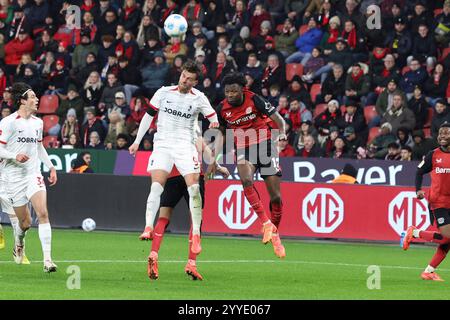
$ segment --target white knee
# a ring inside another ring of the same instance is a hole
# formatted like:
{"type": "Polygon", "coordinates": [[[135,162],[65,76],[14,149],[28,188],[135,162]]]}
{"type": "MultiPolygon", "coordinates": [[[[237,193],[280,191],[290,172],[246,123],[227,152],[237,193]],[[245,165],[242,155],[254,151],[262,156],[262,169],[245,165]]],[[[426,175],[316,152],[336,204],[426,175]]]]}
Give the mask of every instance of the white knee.
{"type": "Polygon", "coordinates": [[[196,197],[200,196],[200,188],[199,184],[194,184],[188,187],[188,192],[190,197],[196,197]]]}
{"type": "Polygon", "coordinates": [[[156,199],[160,197],[164,190],[163,186],[158,182],[153,182],[151,186],[150,195],[149,193],[148,201],[151,201],[152,199],[156,199]]]}

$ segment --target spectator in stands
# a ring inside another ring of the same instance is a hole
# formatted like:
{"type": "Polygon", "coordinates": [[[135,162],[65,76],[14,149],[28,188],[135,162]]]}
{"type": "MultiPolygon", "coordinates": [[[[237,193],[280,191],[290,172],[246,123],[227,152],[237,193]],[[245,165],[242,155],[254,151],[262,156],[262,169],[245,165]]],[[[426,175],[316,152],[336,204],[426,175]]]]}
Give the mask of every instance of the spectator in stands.
{"type": "Polygon", "coordinates": [[[341,21],[345,21],[349,20],[354,21],[358,29],[362,27],[364,19],[363,20],[363,15],[359,12],[357,8],[359,3],[355,0],[346,0],[344,8],[339,8],[339,16],[341,21]]]}
{"type": "Polygon", "coordinates": [[[106,64],[101,66],[101,72],[100,74],[103,81],[107,80],[107,75],[111,73],[115,74],[118,78],[119,71],[119,68],[118,59],[114,52],[110,53],[109,54],[108,59],[106,64]]]}
{"type": "Polygon", "coordinates": [[[67,95],[67,99],[60,99],[59,107],[56,112],[60,119],[60,124],[62,124],[67,113],[71,109],[75,110],[76,114],[77,120],[79,124],[83,123],[84,117],[84,107],[85,107],[83,99],[79,95],[77,90],[75,86],[70,85],[68,89],[67,95]]]}
{"type": "Polygon", "coordinates": [[[322,38],[320,43],[320,47],[327,56],[330,55],[335,47],[337,40],[340,36],[340,28],[341,22],[338,16],[333,16],[329,21],[327,30],[324,34],[322,38]]]}
{"type": "Polygon", "coordinates": [[[305,10],[304,19],[304,23],[307,23],[309,18],[312,16],[314,16],[318,15],[321,9],[323,0],[311,0],[305,10]]]}
{"type": "Polygon", "coordinates": [[[122,134],[118,134],[116,140],[116,145],[115,149],[118,150],[122,150],[127,151],[129,147],[129,139],[128,135],[121,133],[122,134]]]}
{"type": "MultiPolygon", "coordinates": [[[[68,143],[71,135],[75,135],[76,136],[78,141],[79,141],[80,133],[80,129],[75,109],[72,108],[67,111],[67,114],[62,126],[63,127],[60,126],[61,129],[59,133],[60,139],[63,145],[69,144],[68,143]]],[[[50,135],[50,130],[49,133],[50,135]]]]}
{"type": "Polygon", "coordinates": [[[324,66],[326,65],[325,60],[322,56],[320,47],[315,47],[312,51],[310,59],[307,62],[304,67],[304,74],[302,77],[303,81],[312,83],[318,75],[316,75],[316,72],[324,66]]]}
{"type": "Polygon", "coordinates": [[[434,140],[438,139],[437,138],[439,129],[442,124],[446,122],[450,124],[450,113],[448,109],[448,105],[446,103],[443,99],[439,100],[438,100],[435,106],[435,111],[432,118],[431,127],[431,134],[434,140]]]}
{"type": "Polygon", "coordinates": [[[41,32],[41,37],[35,40],[35,44],[32,55],[34,61],[38,63],[42,63],[44,61],[46,53],[49,52],[56,52],[57,50],[58,44],[56,41],[52,40],[49,30],[45,29],[41,32]]]}
{"type": "Polygon", "coordinates": [[[105,147],[100,138],[100,136],[98,132],[94,131],[90,133],[89,138],[89,142],[87,146],[85,146],[86,149],[90,149],[105,150],[105,147]]]}
{"type": "Polygon", "coordinates": [[[132,32],[126,31],[124,35],[122,40],[116,44],[115,49],[115,53],[117,57],[126,57],[130,64],[137,66],[139,61],[139,57],[140,51],[138,43],[134,40],[134,36],[132,32]]]}
{"type": "Polygon", "coordinates": [[[142,82],[142,86],[147,96],[153,96],[154,92],[165,84],[166,79],[169,71],[169,65],[165,61],[164,54],[160,51],[154,53],[154,62],[148,64],[141,69],[142,82]]]}
{"type": "Polygon", "coordinates": [[[431,106],[435,106],[436,101],[441,99],[445,97],[447,89],[449,82],[448,70],[445,70],[443,64],[437,64],[431,75],[427,80],[424,85],[424,91],[426,95],[427,99],[431,106]]]}
{"type": "Polygon", "coordinates": [[[403,98],[402,93],[395,93],[393,97],[393,103],[391,109],[386,112],[382,118],[381,123],[387,122],[391,124],[392,128],[392,133],[395,134],[400,127],[404,127],[412,131],[415,127],[415,118],[414,114],[411,110],[406,107],[406,102],[403,98]]]}
{"type": "Polygon", "coordinates": [[[105,86],[104,86],[102,94],[100,99],[100,103],[105,105],[103,106],[107,108],[113,107],[112,106],[115,101],[115,96],[118,91],[123,92],[123,89],[124,90],[122,85],[118,80],[117,76],[113,73],[109,73],[107,76],[107,81],[105,86]]]}
{"type": "Polygon", "coordinates": [[[284,22],[283,28],[279,34],[275,36],[275,43],[276,47],[282,54],[286,58],[292,54],[296,51],[295,42],[298,37],[298,32],[295,27],[293,20],[287,18],[284,22]]]}
{"type": "Polygon", "coordinates": [[[154,21],[155,25],[160,21],[162,8],[158,3],[156,0],[145,0],[142,6],[142,14],[143,12],[144,16],[148,16],[151,17],[152,21],[154,21]]]}
{"type": "Polygon", "coordinates": [[[319,74],[326,74],[321,77],[322,82],[324,81],[325,75],[329,73],[332,69],[334,65],[338,64],[342,65],[345,74],[351,65],[352,58],[351,57],[351,53],[348,48],[346,41],[342,38],[338,38],[335,45],[335,49],[327,56],[327,64],[316,72],[316,76],[319,74]]]}
{"type": "Polygon", "coordinates": [[[335,140],[333,149],[329,157],[335,159],[339,159],[350,158],[350,155],[348,154],[347,147],[345,143],[345,139],[341,136],[338,136],[335,140]]]}
{"type": "Polygon", "coordinates": [[[294,157],[296,154],[296,152],[294,148],[289,144],[287,140],[280,140],[278,144],[279,150],[279,157],[294,157]]]}
{"type": "Polygon", "coordinates": [[[393,142],[388,145],[388,152],[386,156],[385,155],[385,160],[397,161],[401,159],[401,153],[400,155],[401,148],[400,150],[400,145],[395,142],[393,142]]]}
{"type": "Polygon", "coordinates": [[[339,127],[335,126],[331,126],[329,129],[329,134],[323,139],[321,143],[321,147],[324,152],[324,156],[327,157],[331,157],[333,151],[335,147],[335,140],[339,137],[340,133],[339,127]]]}
{"type": "Polygon", "coordinates": [[[434,20],[436,21],[437,26],[435,29],[434,34],[437,44],[442,47],[446,47],[450,41],[450,0],[445,0],[443,8],[443,12],[437,16],[436,16],[434,20]]]}
{"type": "Polygon", "coordinates": [[[186,44],[178,37],[171,37],[169,41],[169,44],[163,49],[165,58],[168,65],[172,65],[173,61],[176,56],[182,55],[186,56],[188,52],[188,48],[186,44]]]}
{"type": "Polygon", "coordinates": [[[30,9],[26,15],[28,20],[29,25],[33,27],[33,31],[36,30],[36,31],[43,27],[45,24],[45,19],[48,15],[49,11],[49,4],[44,0],[34,0],[34,1],[33,5],[32,3],[30,9]]]}
{"type": "Polygon", "coordinates": [[[122,83],[123,87],[126,97],[126,102],[129,104],[133,95],[139,88],[141,81],[141,77],[140,73],[135,65],[131,65],[126,57],[119,57],[119,82],[122,83]]]}
{"type": "MultiPolygon", "coordinates": [[[[160,38],[160,31],[158,27],[153,19],[151,15],[145,14],[142,18],[139,28],[138,33],[136,38],[136,42],[138,43],[140,49],[142,49],[145,45],[150,37],[159,38],[160,38]]],[[[154,0],[150,0],[156,5],[158,6],[154,0]]],[[[151,1],[147,1],[148,4],[151,1]]]]}
{"type": "Polygon", "coordinates": [[[34,46],[34,42],[29,36],[27,31],[24,28],[20,29],[17,37],[9,41],[5,46],[5,63],[7,68],[6,71],[9,74],[13,74],[14,71],[19,64],[21,60],[23,54],[31,54],[33,50],[34,46]]]}
{"type": "Polygon", "coordinates": [[[206,37],[202,32],[201,34],[197,35],[194,42],[192,50],[188,53],[190,58],[195,58],[195,57],[199,51],[203,51],[205,58],[205,64],[209,66],[212,56],[213,56],[212,51],[208,43],[208,41],[206,37]]]}
{"type": "MultiPolygon", "coordinates": [[[[385,24],[383,20],[381,20],[381,28],[373,28],[373,15],[377,14],[378,11],[375,4],[373,5],[369,5],[366,10],[365,17],[365,22],[363,25],[362,31],[366,39],[367,48],[369,52],[373,50],[377,47],[384,47],[385,36],[386,34],[386,30],[392,30],[387,28],[386,28],[385,24]]],[[[383,1],[382,4],[388,2],[390,1],[383,1]]],[[[386,15],[382,13],[382,16],[386,16],[386,15]]]]}
{"type": "Polygon", "coordinates": [[[294,97],[290,99],[290,104],[289,111],[286,116],[287,118],[291,120],[292,124],[292,129],[296,131],[296,130],[300,129],[301,123],[304,121],[312,121],[312,115],[311,111],[308,110],[304,104],[299,98],[295,97],[294,97]]]}
{"type": "Polygon", "coordinates": [[[355,63],[352,67],[351,72],[347,76],[345,86],[345,97],[344,101],[350,99],[359,100],[363,106],[367,106],[367,96],[370,91],[370,79],[368,75],[364,74],[364,71],[359,63],[355,63]]]}
{"type": "Polygon", "coordinates": [[[410,131],[409,129],[404,127],[400,127],[397,131],[397,139],[396,143],[401,147],[406,146],[413,147],[414,143],[411,133],[411,129],[410,131]]]}
{"type": "Polygon", "coordinates": [[[130,105],[131,112],[130,117],[128,117],[126,124],[127,132],[131,133],[135,131],[138,127],[148,108],[148,104],[143,96],[139,96],[134,100],[134,104],[130,105]]]}
{"type": "Polygon", "coordinates": [[[98,64],[96,54],[92,52],[91,52],[87,54],[86,58],[86,62],[84,67],[82,67],[76,75],[77,81],[80,83],[84,83],[89,76],[91,72],[95,71],[99,71],[100,67],[98,64]]]}
{"type": "MultiPolygon", "coordinates": [[[[18,5],[14,7],[14,14],[13,19],[9,25],[8,24],[4,24],[4,30],[2,30],[2,34],[4,34],[7,41],[17,38],[19,33],[21,29],[25,30],[29,30],[30,26],[29,25],[28,19],[25,15],[24,8],[22,7],[18,4],[18,5]]],[[[27,10],[28,12],[28,7],[27,10]]]]}
{"type": "Polygon", "coordinates": [[[323,152],[321,148],[317,145],[313,136],[311,135],[306,135],[304,138],[304,144],[303,148],[299,149],[297,152],[297,156],[300,156],[304,158],[318,157],[322,157],[323,156],[323,152]]]}
{"type": "Polygon", "coordinates": [[[27,84],[32,87],[36,94],[38,96],[42,95],[43,90],[42,86],[42,82],[40,78],[37,70],[35,66],[30,64],[29,64],[25,66],[24,72],[24,76],[16,80],[21,81],[27,84]]]}
{"type": "Polygon", "coordinates": [[[117,145],[117,139],[119,134],[127,134],[127,130],[125,125],[125,121],[123,117],[120,113],[120,112],[116,110],[112,110],[108,115],[109,121],[108,131],[105,140],[105,145],[107,150],[116,149],[117,145]]]}
{"type": "Polygon", "coordinates": [[[265,9],[263,4],[256,4],[253,14],[250,19],[250,25],[251,35],[252,37],[256,37],[260,30],[262,22],[265,21],[271,21],[271,17],[269,13],[265,9]]]}
{"type": "Polygon", "coordinates": [[[400,161],[412,161],[412,148],[410,146],[406,145],[406,146],[401,147],[400,156],[401,156],[400,161]]]}
{"type": "Polygon", "coordinates": [[[297,39],[295,44],[298,50],[298,51],[289,56],[286,60],[286,63],[302,63],[304,66],[310,57],[312,49],[320,44],[321,39],[323,34],[320,28],[318,28],[317,19],[316,17],[311,17],[308,21],[308,28],[306,32],[297,39]]]}
{"type": "Polygon", "coordinates": [[[339,125],[342,125],[342,116],[339,108],[339,104],[337,100],[331,100],[328,104],[326,110],[317,116],[314,120],[315,126],[319,133],[319,142],[321,143],[327,138],[330,133],[330,127],[334,126],[340,129],[344,129],[339,127],[339,125]]]}
{"type": "Polygon", "coordinates": [[[94,172],[90,166],[92,157],[90,152],[81,152],[77,157],[77,158],[72,161],[71,165],[72,171],[71,169],[70,173],[94,173],[94,172]]]}
{"type": "Polygon", "coordinates": [[[71,67],[71,63],[72,59],[67,49],[68,44],[66,42],[62,41],[61,40],[58,44],[57,50],[55,54],[55,57],[57,60],[62,59],[64,62],[65,67],[67,67],[70,71],[71,67]]]}
{"type": "Polygon", "coordinates": [[[243,73],[246,74],[251,74],[253,79],[258,82],[261,81],[263,73],[263,68],[260,61],[259,61],[257,56],[255,53],[251,53],[248,57],[247,64],[243,69],[243,73]]]}
{"type": "Polygon", "coordinates": [[[411,34],[406,28],[407,20],[403,17],[398,17],[394,23],[394,29],[387,35],[385,43],[385,47],[388,47],[393,54],[396,59],[399,68],[403,68],[405,66],[407,58],[410,54],[413,46],[411,34]]]}
{"type": "Polygon", "coordinates": [[[347,43],[349,49],[352,55],[352,61],[356,62],[363,61],[367,61],[368,57],[368,54],[366,46],[366,42],[363,34],[358,31],[352,19],[348,20],[344,20],[344,28],[341,35],[347,43]]]}
{"type": "Polygon", "coordinates": [[[281,116],[285,117],[286,113],[287,115],[289,111],[289,100],[287,95],[283,94],[279,96],[277,108],[278,114],[279,112],[281,116]]]}
{"type": "Polygon", "coordinates": [[[125,0],[124,3],[123,10],[121,11],[120,18],[121,23],[124,25],[125,30],[130,30],[132,33],[137,34],[137,30],[139,25],[140,19],[140,13],[137,5],[135,0],[125,0]]]}
{"type": "Polygon", "coordinates": [[[373,140],[368,142],[368,149],[367,158],[385,159],[384,158],[388,152],[388,145],[391,143],[396,141],[396,136],[392,134],[392,126],[388,123],[382,123],[380,130],[380,134],[373,139],[373,140]]]}
{"type": "Polygon", "coordinates": [[[342,170],[340,175],[331,182],[333,183],[337,183],[354,184],[358,184],[357,180],[356,179],[357,175],[357,171],[355,167],[347,162],[342,170]]]}
{"type": "Polygon", "coordinates": [[[372,119],[368,124],[369,128],[377,126],[381,123],[381,120],[384,116],[387,111],[391,110],[393,101],[394,93],[398,93],[402,94],[402,100],[407,101],[406,97],[402,91],[398,89],[397,83],[395,79],[391,79],[388,83],[386,89],[381,92],[377,99],[375,107],[376,107],[377,116],[372,119]]]}
{"type": "Polygon", "coordinates": [[[287,14],[288,18],[289,18],[294,21],[296,29],[297,28],[303,24],[303,20],[304,12],[309,3],[309,1],[305,0],[286,0],[285,3],[285,7],[284,9],[287,14]]]}
{"type": "Polygon", "coordinates": [[[267,98],[268,102],[272,103],[271,104],[271,105],[276,106],[278,105],[278,101],[281,94],[279,85],[275,84],[269,88],[269,95],[267,98]]]}
{"type": "Polygon", "coordinates": [[[324,0],[322,1],[321,2],[321,7],[318,14],[318,20],[319,24],[324,31],[328,28],[330,21],[332,17],[337,16],[337,11],[334,5],[333,6],[330,0],[324,0]]]}
{"type": "Polygon", "coordinates": [[[284,92],[285,96],[286,94],[290,100],[295,99],[302,102],[308,110],[312,110],[313,109],[313,105],[310,94],[300,76],[296,75],[295,75],[290,82],[289,86],[284,92]]]}
{"type": "Polygon", "coordinates": [[[433,36],[429,31],[428,25],[421,24],[418,29],[418,34],[414,38],[412,52],[412,56],[409,56],[407,60],[408,64],[412,61],[413,57],[417,58],[421,64],[426,63],[428,69],[433,69],[435,65],[437,53],[435,40],[433,36]]]}
{"type": "Polygon", "coordinates": [[[354,128],[355,127],[349,126],[344,129],[344,131],[343,135],[345,139],[345,143],[347,147],[347,157],[350,158],[355,158],[357,157],[358,149],[360,148],[364,148],[366,144],[367,139],[363,139],[360,135],[356,135],[356,133],[354,128]]]}
{"type": "Polygon", "coordinates": [[[160,41],[155,37],[150,37],[147,42],[143,49],[142,49],[140,54],[141,58],[141,67],[143,67],[150,63],[153,63],[154,59],[154,53],[162,51],[162,47],[160,41]]]}
{"type": "Polygon", "coordinates": [[[341,123],[340,128],[353,127],[356,135],[363,137],[366,141],[368,134],[368,130],[363,111],[356,100],[349,99],[345,107],[345,111],[342,118],[342,125],[341,123]]]}
{"type": "Polygon", "coordinates": [[[2,99],[0,107],[0,109],[7,107],[14,112],[14,106],[12,98],[11,89],[11,87],[9,86],[5,88],[2,95],[2,99]]]}
{"type": "Polygon", "coordinates": [[[409,23],[411,32],[414,34],[420,33],[420,29],[422,25],[430,28],[434,27],[434,17],[432,13],[426,7],[426,0],[418,0],[414,6],[414,11],[410,19],[409,23]]]}
{"type": "Polygon", "coordinates": [[[115,93],[115,98],[114,102],[107,110],[107,114],[108,120],[111,113],[112,112],[117,111],[124,120],[127,120],[131,113],[130,107],[128,106],[126,102],[126,98],[124,92],[120,91],[119,91],[115,93]]]}
{"type": "Polygon", "coordinates": [[[55,69],[48,75],[47,90],[43,94],[62,94],[67,92],[68,84],[68,70],[65,66],[65,63],[63,59],[58,59],[56,62],[55,69]]]}
{"type": "Polygon", "coordinates": [[[345,95],[345,83],[346,79],[344,76],[344,71],[342,65],[338,64],[334,64],[332,68],[332,73],[328,74],[321,87],[321,93],[316,96],[316,104],[323,103],[327,103],[333,99],[338,100],[339,103],[343,103],[343,98],[345,95]]]}
{"type": "Polygon", "coordinates": [[[100,78],[99,72],[93,71],[89,76],[85,83],[82,91],[81,96],[86,106],[94,106],[99,116],[103,114],[101,110],[99,110],[99,104],[102,93],[104,88],[100,78]]]}
{"type": "MultiPolygon", "coordinates": [[[[383,60],[383,65],[379,66],[373,65],[374,71],[372,68],[372,86],[376,95],[378,95],[386,88],[389,81],[394,80],[397,84],[400,80],[401,76],[400,72],[396,66],[394,56],[391,54],[386,54],[383,60]]],[[[374,50],[373,56],[375,60],[378,52],[374,50]]],[[[377,62],[371,61],[375,64],[377,62]]],[[[384,54],[380,54],[381,57],[384,54]]],[[[385,50],[381,51],[384,52],[385,50]]]]}
{"type": "Polygon", "coordinates": [[[72,66],[77,72],[86,66],[87,62],[86,63],[86,58],[89,53],[94,53],[96,56],[98,52],[98,45],[91,42],[90,34],[89,30],[82,30],[80,34],[81,39],[81,43],[75,47],[72,58],[72,66]]]}
{"type": "Polygon", "coordinates": [[[400,87],[405,93],[408,99],[409,99],[413,96],[413,92],[416,85],[420,85],[424,83],[428,76],[427,72],[425,68],[421,66],[420,62],[414,57],[409,66],[411,71],[407,71],[403,76],[400,82],[400,87]]]}
{"type": "Polygon", "coordinates": [[[0,67],[0,97],[4,96],[3,95],[3,93],[9,85],[9,80],[2,67],[0,67]]]}
{"type": "Polygon", "coordinates": [[[422,87],[419,85],[417,85],[414,90],[412,98],[408,102],[408,107],[414,114],[416,122],[415,129],[419,129],[423,128],[427,120],[428,116],[428,111],[430,106],[422,93],[422,87]]]}
{"type": "Polygon", "coordinates": [[[119,22],[118,19],[117,14],[115,10],[111,8],[110,8],[104,13],[104,17],[103,21],[101,21],[99,25],[99,29],[97,33],[97,36],[102,38],[102,37],[107,35],[112,37],[115,38],[116,34],[116,30],[119,22]]]}
{"type": "Polygon", "coordinates": [[[437,146],[433,139],[425,138],[425,135],[423,131],[423,130],[417,130],[413,132],[414,145],[412,149],[412,159],[415,160],[422,161],[425,156],[432,150],[437,146]]]}
{"type": "Polygon", "coordinates": [[[0,120],[10,115],[11,113],[12,115],[12,111],[11,107],[7,106],[5,106],[1,108],[0,116],[0,120]]]}
{"type": "Polygon", "coordinates": [[[307,120],[306,120],[301,123],[301,125],[300,129],[296,132],[292,145],[293,145],[295,150],[296,150],[296,154],[298,154],[299,150],[303,148],[304,146],[304,137],[308,135],[312,135],[315,140],[318,134],[311,121],[307,120]]]}
{"type": "Polygon", "coordinates": [[[189,0],[188,2],[180,12],[186,19],[188,23],[189,26],[192,26],[194,22],[198,21],[202,22],[204,18],[204,10],[202,7],[201,3],[200,3],[196,0],[189,0]]]}
{"type": "Polygon", "coordinates": [[[105,129],[103,125],[101,120],[97,119],[95,115],[95,108],[90,107],[86,111],[86,120],[84,124],[82,125],[80,134],[82,145],[86,148],[89,144],[89,138],[92,132],[97,132],[99,136],[101,141],[104,139],[105,135],[105,129]]]}

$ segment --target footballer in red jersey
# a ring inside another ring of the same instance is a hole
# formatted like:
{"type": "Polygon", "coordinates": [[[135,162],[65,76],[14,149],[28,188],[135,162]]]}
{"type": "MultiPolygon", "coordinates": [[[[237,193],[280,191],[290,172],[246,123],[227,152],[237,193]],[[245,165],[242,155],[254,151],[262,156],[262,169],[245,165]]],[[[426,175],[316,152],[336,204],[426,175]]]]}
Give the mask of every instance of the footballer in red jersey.
{"type": "Polygon", "coordinates": [[[439,130],[438,138],[439,148],[432,151],[427,154],[419,165],[416,176],[416,184],[417,196],[420,200],[426,197],[428,199],[431,216],[436,222],[439,232],[426,231],[422,231],[413,226],[409,227],[406,232],[402,235],[401,244],[404,250],[408,249],[411,242],[414,238],[419,238],[426,241],[438,243],[439,245],[436,252],[428,266],[421,275],[422,279],[427,280],[444,281],[434,271],[445,258],[450,248],[450,123],[444,123],[439,130]],[[431,186],[427,194],[422,189],[423,174],[430,173],[431,179],[431,186]]]}
{"type": "MultiPolygon", "coordinates": [[[[225,98],[216,109],[222,132],[226,129],[228,134],[232,133],[233,142],[236,153],[236,160],[238,172],[243,186],[245,196],[263,225],[263,243],[272,242],[275,254],[282,259],[286,253],[278,234],[278,228],[282,214],[282,201],[280,192],[281,172],[278,163],[278,151],[273,140],[271,129],[276,125],[281,133],[277,139],[286,139],[284,120],[272,105],[261,97],[254,93],[245,89],[246,81],[244,75],[240,73],[231,73],[224,78],[223,83],[225,98]],[[270,195],[271,220],[267,215],[253,181],[253,176],[258,169],[270,195]]],[[[221,142],[217,142],[216,151],[220,149],[221,142]]]]}

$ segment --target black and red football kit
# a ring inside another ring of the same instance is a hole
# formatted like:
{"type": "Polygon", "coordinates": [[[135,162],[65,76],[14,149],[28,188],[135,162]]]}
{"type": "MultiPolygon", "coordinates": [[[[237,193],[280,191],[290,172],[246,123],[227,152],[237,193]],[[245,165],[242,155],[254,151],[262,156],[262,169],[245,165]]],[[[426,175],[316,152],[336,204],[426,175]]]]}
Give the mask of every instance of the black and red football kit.
{"type": "Polygon", "coordinates": [[[272,134],[271,129],[276,127],[270,118],[277,110],[270,103],[251,91],[244,90],[244,102],[239,106],[234,106],[228,103],[226,99],[219,104],[216,111],[218,116],[219,122],[224,128],[233,130],[234,144],[236,152],[236,160],[246,160],[253,164],[261,174],[262,178],[275,175],[281,176],[281,172],[279,165],[278,151],[272,139],[272,134]]]}

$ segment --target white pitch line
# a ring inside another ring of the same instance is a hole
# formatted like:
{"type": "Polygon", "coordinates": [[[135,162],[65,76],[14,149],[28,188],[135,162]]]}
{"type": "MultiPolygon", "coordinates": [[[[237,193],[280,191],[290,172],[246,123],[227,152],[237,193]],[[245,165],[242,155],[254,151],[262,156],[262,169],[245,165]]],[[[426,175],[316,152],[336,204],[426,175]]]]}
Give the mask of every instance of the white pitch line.
{"type": "MultiPolygon", "coordinates": [[[[321,265],[333,266],[356,267],[362,267],[366,268],[370,266],[365,264],[357,264],[334,262],[303,261],[260,260],[200,260],[199,264],[207,263],[211,264],[230,263],[238,263],[242,264],[249,263],[266,263],[289,264],[298,264],[321,265]]],[[[53,262],[58,263],[100,263],[98,264],[107,263],[148,263],[144,260],[59,260],[53,262]]],[[[392,269],[420,270],[424,268],[403,266],[382,265],[376,265],[381,268],[392,269]]],[[[185,260],[160,260],[159,263],[185,263],[185,260]]],[[[13,261],[0,261],[0,264],[13,264],[13,261]]],[[[439,269],[440,272],[450,272],[450,269],[439,269]]],[[[42,261],[32,261],[35,263],[42,263],[42,261]]]]}

